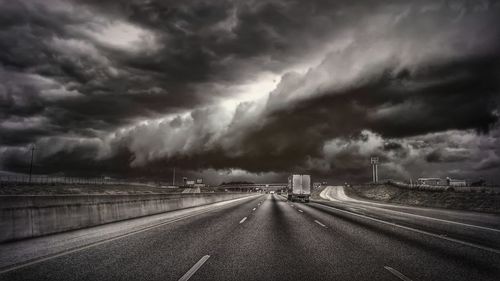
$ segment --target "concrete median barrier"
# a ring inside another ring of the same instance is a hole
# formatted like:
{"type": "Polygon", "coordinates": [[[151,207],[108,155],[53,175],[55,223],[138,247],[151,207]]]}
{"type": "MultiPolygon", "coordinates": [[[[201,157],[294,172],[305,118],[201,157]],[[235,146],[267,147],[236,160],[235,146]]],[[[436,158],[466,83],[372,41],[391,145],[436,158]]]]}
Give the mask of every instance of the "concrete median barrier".
{"type": "Polygon", "coordinates": [[[255,195],[251,193],[204,193],[199,194],[159,194],[137,195],[73,195],[35,196],[0,196],[0,242],[10,241],[39,236],[83,228],[170,211],[193,207],[255,195]]]}

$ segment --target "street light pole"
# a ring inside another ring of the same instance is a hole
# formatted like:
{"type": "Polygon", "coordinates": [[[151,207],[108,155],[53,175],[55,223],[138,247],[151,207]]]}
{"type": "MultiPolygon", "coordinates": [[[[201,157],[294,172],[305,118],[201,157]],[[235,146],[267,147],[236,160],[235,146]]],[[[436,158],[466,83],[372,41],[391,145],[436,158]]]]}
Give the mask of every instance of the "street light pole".
{"type": "Polygon", "coordinates": [[[377,183],[378,181],[378,168],[379,158],[377,157],[371,157],[370,161],[372,166],[372,169],[373,183],[377,183]]]}
{"type": "Polygon", "coordinates": [[[173,177],[172,186],[175,186],[175,166],[173,169],[173,177]]]}
{"type": "Polygon", "coordinates": [[[30,163],[29,176],[29,184],[31,184],[32,174],[32,170],[34,155],[35,147],[34,144],[31,148],[31,159],[30,163]]]}

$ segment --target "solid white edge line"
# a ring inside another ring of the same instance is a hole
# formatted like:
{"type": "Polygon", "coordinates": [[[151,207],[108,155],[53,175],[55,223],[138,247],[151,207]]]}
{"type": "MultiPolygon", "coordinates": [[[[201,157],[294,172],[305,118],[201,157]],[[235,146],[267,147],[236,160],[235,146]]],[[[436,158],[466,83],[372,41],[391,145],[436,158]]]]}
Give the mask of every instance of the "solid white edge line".
{"type": "Polygon", "coordinates": [[[244,217],[239,223],[241,224],[242,223],[246,221],[247,217],[244,217]]]}
{"type": "Polygon", "coordinates": [[[339,209],[334,207],[321,204],[317,204],[317,205],[337,211],[345,213],[374,221],[385,224],[415,232],[427,235],[434,237],[464,245],[483,250],[495,253],[500,255],[500,250],[484,246],[479,245],[448,237],[422,230],[400,225],[382,220],[355,213],[339,209]]]}
{"type": "MultiPolygon", "coordinates": [[[[384,211],[391,213],[398,213],[403,214],[414,217],[420,218],[437,221],[452,224],[474,228],[491,231],[498,232],[500,232],[500,229],[498,229],[487,227],[470,224],[453,221],[436,218],[420,215],[389,209],[374,206],[366,205],[361,205],[360,208],[367,208],[376,209],[384,211]]],[[[354,203],[357,204],[359,203],[354,203]]]]}
{"type": "Polygon", "coordinates": [[[384,268],[394,275],[400,279],[404,281],[412,281],[412,280],[401,273],[395,269],[391,267],[387,266],[384,266],[384,268]]]}
{"type": "Polygon", "coordinates": [[[411,213],[403,211],[390,209],[388,208],[393,207],[388,204],[384,204],[364,201],[362,200],[358,200],[352,201],[351,197],[350,200],[342,200],[333,198],[329,196],[328,200],[334,202],[344,202],[352,204],[360,205],[361,208],[367,208],[383,210],[383,211],[395,213],[400,213],[415,217],[431,220],[438,221],[446,223],[459,225],[468,227],[497,232],[500,232],[500,229],[493,228],[489,227],[465,223],[442,219],[421,215],[411,213]],[[376,207],[380,205],[382,207],[376,207]]]}
{"type": "Polygon", "coordinates": [[[317,220],[315,220],[313,221],[321,226],[326,228],[326,225],[325,225],[317,220]]]}
{"type": "Polygon", "coordinates": [[[5,267],[2,269],[0,269],[0,274],[2,274],[32,265],[63,256],[100,245],[143,232],[166,225],[202,214],[212,212],[232,204],[238,203],[240,201],[244,201],[245,199],[249,199],[254,196],[250,196],[248,197],[240,198],[232,200],[223,205],[213,207],[207,210],[203,210],[190,214],[171,219],[167,221],[145,227],[137,230],[113,237],[85,245],[47,256],[38,258],[24,262],[18,264],[5,267]]]}
{"type": "Polygon", "coordinates": [[[205,255],[182,276],[179,280],[180,281],[186,281],[190,279],[197,271],[210,257],[209,255],[205,255]]]}

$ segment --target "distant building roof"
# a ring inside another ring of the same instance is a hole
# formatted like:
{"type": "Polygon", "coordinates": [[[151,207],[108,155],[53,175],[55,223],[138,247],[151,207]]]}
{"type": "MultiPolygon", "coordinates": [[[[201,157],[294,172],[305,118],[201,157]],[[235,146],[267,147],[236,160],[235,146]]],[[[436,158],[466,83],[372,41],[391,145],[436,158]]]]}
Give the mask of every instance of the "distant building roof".
{"type": "Polygon", "coordinates": [[[455,182],[464,182],[467,180],[463,179],[455,179],[447,178],[447,180],[455,182]]]}

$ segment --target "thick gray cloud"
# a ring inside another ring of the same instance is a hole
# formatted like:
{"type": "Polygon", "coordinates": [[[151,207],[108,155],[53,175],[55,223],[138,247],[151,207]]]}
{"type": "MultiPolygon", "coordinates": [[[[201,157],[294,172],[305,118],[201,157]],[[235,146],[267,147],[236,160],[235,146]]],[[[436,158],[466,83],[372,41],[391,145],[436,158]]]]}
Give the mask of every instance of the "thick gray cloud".
{"type": "Polygon", "coordinates": [[[416,3],[392,1],[55,1],[0,1],[0,8],[0,148],[2,169],[21,172],[25,169],[29,145],[37,144],[37,170],[42,173],[63,173],[116,174],[134,176],[162,176],[174,165],[190,174],[200,173],[214,179],[219,175],[226,179],[230,170],[246,179],[253,174],[279,179],[279,175],[293,171],[308,171],[319,177],[340,180],[367,180],[366,163],[370,155],[379,155],[383,160],[387,177],[406,177],[432,174],[436,176],[449,175],[498,179],[494,175],[499,167],[498,137],[500,56],[499,4],[494,1],[420,1],[416,3]],[[456,141],[453,134],[460,134],[466,140],[456,141]]]}

